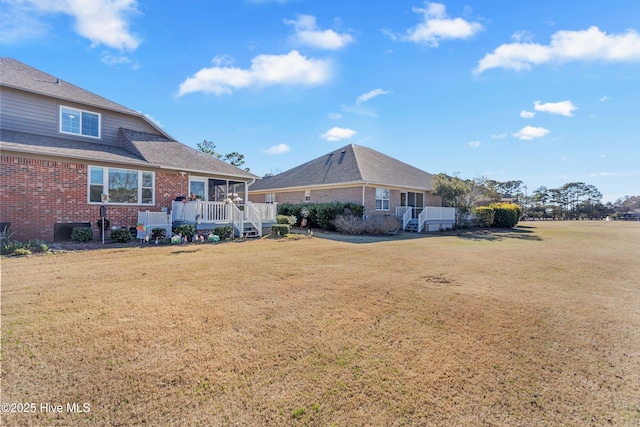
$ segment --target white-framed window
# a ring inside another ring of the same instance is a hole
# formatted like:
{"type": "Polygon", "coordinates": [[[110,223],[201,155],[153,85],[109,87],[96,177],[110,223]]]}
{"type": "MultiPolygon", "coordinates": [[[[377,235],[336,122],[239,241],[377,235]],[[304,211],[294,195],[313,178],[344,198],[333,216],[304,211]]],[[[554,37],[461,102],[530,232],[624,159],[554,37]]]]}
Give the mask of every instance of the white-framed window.
{"type": "Polygon", "coordinates": [[[305,189],[305,196],[304,201],[306,202],[310,202],[311,200],[311,190],[307,189],[306,191],[305,189]]]}
{"type": "Polygon", "coordinates": [[[265,196],[265,203],[275,203],[276,201],[276,193],[266,193],[265,196]]]}
{"type": "Polygon", "coordinates": [[[89,167],[88,199],[89,203],[101,203],[103,193],[108,194],[110,203],[117,204],[130,204],[155,205],[155,175],[153,172],[94,166],[89,167]]]}
{"type": "Polygon", "coordinates": [[[390,193],[390,189],[380,188],[376,188],[376,210],[389,210],[390,193]]]}
{"type": "Polygon", "coordinates": [[[199,200],[206,201],[208,193],[208,179],[203,177],[189,177],[189,197],[192,198],[194,197],[199,200]]]}
{"type": "Polygon", "coordinates": [[[90,137],[99,139],[101,136],[101,114],[93,112],[65,106],[60,106],[60,132],[65,133],[90,137]]]}

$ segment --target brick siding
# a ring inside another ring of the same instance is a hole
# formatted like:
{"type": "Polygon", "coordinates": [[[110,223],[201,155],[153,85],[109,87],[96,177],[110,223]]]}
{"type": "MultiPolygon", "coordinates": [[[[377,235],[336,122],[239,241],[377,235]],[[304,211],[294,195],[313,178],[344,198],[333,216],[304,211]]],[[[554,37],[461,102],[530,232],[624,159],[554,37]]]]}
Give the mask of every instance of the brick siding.
{"type": "MultiPolygon", "coordinates": [[[[0,158],[0,222],[11,222],[11,229],[14,238],[19,240],[38,239],[54,241],[54,223],[90,222],[95,236],[99,236],[99,228],[96,223],[99,218],[100,205],[87,203],[88,181],[88,163],[82,163],[3,155],[0,158]]],[[[188,177],[175,173],[155,171],[155,206],[108,206],[107,215],[111,226],[122,227],[132,227],[136,225],[138,211],[144,210],[159,211],[162,206],[170,207],[172,200],[186,189],[188,177]]]]}

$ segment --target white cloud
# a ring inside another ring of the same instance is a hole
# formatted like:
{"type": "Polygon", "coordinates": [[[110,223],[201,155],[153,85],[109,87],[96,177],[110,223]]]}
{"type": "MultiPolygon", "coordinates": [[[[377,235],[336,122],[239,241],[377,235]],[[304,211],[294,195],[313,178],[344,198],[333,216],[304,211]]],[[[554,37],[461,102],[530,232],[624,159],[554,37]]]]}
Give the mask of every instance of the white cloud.
{"type": "Polygon", "coordinates": [[[273,155],[282,154],[290,151],[291,148],[286,144],[282,143],[277,145],[276,145],[269,148],[269,149],[265,150],[266,153],[273,155]]]}
{"type": "Polygon", "coordinates": [[[502,133],[498,134],[492,134],[491,137],[493,139],[503,139],[507,137],[509,135],[506,133],[502,133]]]}
{"type": "Polygon", "coordinates": [[[480,73],[493,68],[502,68],[516,70],[531,70],[532,66],[550,62],[591,61],[618,62],[640,62],[640,37],[636,31],[630,30],[621,34],[607,34],[594,25],[587,30],[577,31],[559,31],[553,34],[549,45],[543,45],[535,43],[517,43],[503,44],[480,60],[475,72],[480,73]]]}
{"type": "Polygon", "coordinates": [[[480,147],[481,143],[481,141],[472,141],[468,143],[468,145],[469,147],[476,148],[480,147]]]}
{"type": "Polygon", "coordinates": [[[336,120],[341,119],[343,115],[340,113],[329,113],[328,116],[329,119],[336,120]]]}
{"type": "Polygon", "coordinates": [[[535,112],[532,112],[524,110],[520,112],[520,117],[525,118],[532,118],[535,116],[535,112]]]}
{"type": "Polygon", "coordinates": [[[546,128],[538,127],[527,126],[512,135],[515,137],[522,140],[531,140],[537,138],[543,137],[549,133],[549,130],[545,129],[546,128]]]}
{"type": "MultiPolygon", "coordinates": [[[[134,51],[139,45],[141,40],[129,31],[129,20],[132,15],[140,14],[137,8],[137,0],[60,0],[56,1],[46,0],[24,0],[18,1],[3,2],[3,6],[9,8],[9,16],[17,17],[29,15],[28,19],[19,23],[14,20],[10,25],[14,26],[19,25],[47,25],[40,22],[42,15],[57,13],[62,13],[75,18],[74,27],[76,32],[81,36],[90,40],[93,48],[100,45],[121,50],[134,51]]],[[[6,23],[1,26],[4,31],[6,23]]],[[[30,30],[32,35],[37,34],[30,30]]]]}
{"type": "Polygon", "coordinates": [[[604,95],[606,96],[602,96],[599,100],[601,102],[610,101],[612,98],[608,96],[604,95]]]}
{"type": "Polygon", "coordinates": [[[324,139],[328,141],[339,141],[343,139],[347,139],[353,137],[357,132],[349,128],[345,128],[333,127],[322,135],[320,136],[324,139]]]}
{"type": "Polygon", "coordinates": [[[292,37],[295,43],[302,45],[320,49],[337,50],[342,48],[355,41],[353,37],[349,34],[340,34],[332,30],[319,30],[316,24],[316,17],[309,15],[299,14],[296,20],[284,20],[285,24],[294,26],[296,32],[292,37]]]}
{"type": "Polygon", "coordinates": [[[331,75],[331,67],[329,62],[305,57],[297,51],[293,50],[287,54],[279,55],[259,55],[254,58],[249,69],[244,69],[228,66],[216,66],[202,69],[180,84],[179,91],[180,96],[193,92],[211,93],[219,95],[232,93],[232,89],[256,86],[293,85],[317,85],[327,82],[331,75]]]}
{"type": "Polygon", "coordinates": [[[556,114],[565,116],[569,117],[573,116],[573,111],[577,109],[569,99],[565,101],[558,102],[552,103],[547,103],[543,104],[539,101],[535,101],[534,105],[534,109],[537,111],[546,112],[552,114],[556,114]]]}
{"type": "Polygon", "coordinates": [[[525,41],[531,41],[533,38],[533,34],[530,32],[525,30],[523,31],[518,31],[514,33],[511,37],[512,40],[519,43],[525,41]]]}
{"type": "Polygon", "coordinates": [[[359,96],[356,100],[356,105],[366,102],[375,97],[381,95],[387,94],[390,92],[382,89],[376,89],[369,92],[359,96]]]}
{"type": "Polygon", "coordinates": [[[434,47],[438,47],[441,40],[454,39],[466,39],[483,30],[483,26],[477,22],[470,22],[460,18],[447,18],[445,4],[424,2],[425,6],[424,8],[413,7],[413,11],[418,14],[422,14],[424,18],[423,22],[408,30],[405,35],[399,36],[388,33],[393,39],[399,39],[403,41],[409,41],[434,47]]]}

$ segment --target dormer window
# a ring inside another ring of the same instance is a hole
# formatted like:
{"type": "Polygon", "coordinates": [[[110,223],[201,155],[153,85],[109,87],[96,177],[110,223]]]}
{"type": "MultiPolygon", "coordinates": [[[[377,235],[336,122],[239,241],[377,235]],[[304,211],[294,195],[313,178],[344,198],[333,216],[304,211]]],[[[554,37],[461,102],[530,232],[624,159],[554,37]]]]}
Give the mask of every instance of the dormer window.
{"type": "Polygon", "coordinates": [[[60,132],[96,138],[100,138],[101,119],[101,115],[98,113],[62,106],[60,108],[60,132]]]}

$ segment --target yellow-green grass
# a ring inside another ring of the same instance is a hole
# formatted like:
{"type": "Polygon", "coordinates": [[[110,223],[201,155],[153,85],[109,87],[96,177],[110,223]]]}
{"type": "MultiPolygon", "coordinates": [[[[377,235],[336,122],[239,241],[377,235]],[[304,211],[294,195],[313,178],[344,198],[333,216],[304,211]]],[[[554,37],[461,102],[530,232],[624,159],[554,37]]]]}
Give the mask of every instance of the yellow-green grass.
{"type": "Polygon", "coordinates": [[[36,413],[2,413],[1,425],[527,425],[640,425],[640,223],[606,222],[529,222],[510,232],[437,235],[411,239],[388,239],[362,244],[317,238],[264,240],[235,243],[80,251],[61,254],[2,259],[1,320],[1,402],[35,403],[36,413]],[[67,403],[79,403],[90,412],[67,413],[67,403]],[[63,406],[62,413],[47,412],[46,403],[63,406]]]}

